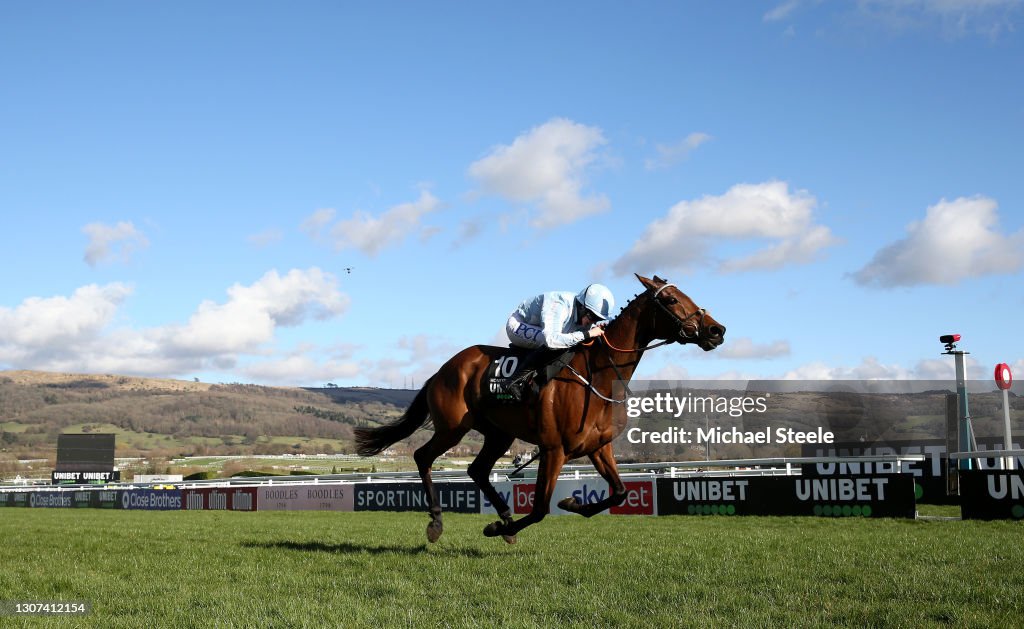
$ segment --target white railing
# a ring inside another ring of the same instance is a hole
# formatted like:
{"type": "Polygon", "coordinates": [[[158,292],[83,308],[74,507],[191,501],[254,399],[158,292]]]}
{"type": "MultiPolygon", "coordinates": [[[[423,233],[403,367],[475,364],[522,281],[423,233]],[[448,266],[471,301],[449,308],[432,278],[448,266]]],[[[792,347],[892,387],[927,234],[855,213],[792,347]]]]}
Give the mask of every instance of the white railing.
{"type": "Polygon", "coordinates": [[[970,452],[958,452],[949,454],[949,458],[957,460],[968,459],[977,461],[979,469],[996,469],[1001,470],[1024,469],[1021,463],[1024,462],[1024,449],[1004,449],[1002,450],[981,450],[970,452]],[[990,459],[996,460],[996,464],[990,467],[985,461],[990,459]]]}
{"type": "MultiPolygon", "coordinates": [[[[893,465],[891,470],[874,470],[883,473],[906,472],[907,465],[926,461],[925,455],[878,454],[860,456],[790,457],[618,464],[623,477],[632,478],[707,476],[788,476],[801,474],[801,465],[813,464],[872,465],[893,465]]],[[[372,472],[317,475],[246,477],[175,482],[134,483],[130,482],[111,483],[104,485],[63,485],[45,486],[47,490],[131,489],[170,485],[180,488],[307,484],[336,484],[373,481],[419,482],[419,474],[414,471],[396,472],[372,472]]],[[[536,467],[530,466],[513,477],[514,468],[493,469],[491,478],[493,482],[520,479],[536,479],[536,467]]],[[[568,465],[563,467],[562,477],[577,478],[598,476],[592,465],[568,465]]],[[[431,473],[433,479],[470,482],[466,470],[437,470],[431,473]]],[[[1024,455],[1024,450],[969,453],[969,458],[981,458],[1024,455]]],[[[37,485],[32,487],[13,487],[4,491],[30,491],[41,487],[37,485]]],[[[952,458],[968,458],[957,453],[952,458]]]]}

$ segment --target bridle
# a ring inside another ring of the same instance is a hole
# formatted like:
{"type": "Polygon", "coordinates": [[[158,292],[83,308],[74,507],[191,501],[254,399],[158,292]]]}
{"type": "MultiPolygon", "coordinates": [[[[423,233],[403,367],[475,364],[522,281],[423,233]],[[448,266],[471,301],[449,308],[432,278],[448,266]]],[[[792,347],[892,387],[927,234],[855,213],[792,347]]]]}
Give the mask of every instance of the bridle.
{"type": "MultiPolygon", "coordinates": [[[[678,325],[677,335],[681,340],[674,338],[665,339],[641,348],[629,349],[623,349],[616,347],[603,335],[599,337],[609,349],[624,353],[635,352],[639,353],[675,342],[684,342],[698,338],[707,313],[706,309],[700,308],[684,317],[679,317],[663,302],[657,298],[662,291],[669,287],[674,287],[678,289],[674,284],[666,283],[653,291],[652,299],[662,311],[668,314],[678,325]],[[686,331],[688,323],[694,326],[692,334],[686,331]],[[691,322],[695,317],[697,317],[697,322],[691,322]]],[[[596,389],[590,381],[570,365],[565,365],[578,379],[596,395],[607,402],[618,404],[624,403],[632,394],[629,388],[627,379],[623,378],[618,366],[615,361],[611,360],[611,366],[619,380],[625,383],[625,395],[623,399],[617,400],[606,396],[596,389]]],[[[589,345],[593,341],[585,343],[589,345]]]]}
{"type": "MultiPolygon", "coordinates": [[[[700,308],[682,318],[677,315],[664,303],[657,298],[663,290],[670,287],[679,288],[671,283],[665,283],[653,292],[652,299],[659,308],[678,324],[677,336],[684,342],[699,338],[700,332],[703,326],[707,312],[704,308],[700,308]],[[688,324],[693,325],[692,333],[687,332],[688,324]],[[690,321],[697,317],[696,322],[690,321]]],[[[601,338],[610,349],[620,352],[642,352],[678,341],[674,338],[665,339],[641,348],[629,349],[624,349],[616,347],[608,341],[604,335],[601,338]]]]}
{"type": "Polygon", "coordinates": [[[679,326],[676,334],[684,340],[690,340],[697,339],[704,324],[705,318],[707,313],[705,309],[699,308],[685,317],[681,318],[672,311],[668,306],[658,299],[659,294],[668,287],[679,288],[670,283],[665,283],[656,290],[653,295],[653,299],[659,308],[677,322],[679,326]],[[693,325],[693,334],[686,333],[687,323],[695,317],[699,317],[693,325]]]}

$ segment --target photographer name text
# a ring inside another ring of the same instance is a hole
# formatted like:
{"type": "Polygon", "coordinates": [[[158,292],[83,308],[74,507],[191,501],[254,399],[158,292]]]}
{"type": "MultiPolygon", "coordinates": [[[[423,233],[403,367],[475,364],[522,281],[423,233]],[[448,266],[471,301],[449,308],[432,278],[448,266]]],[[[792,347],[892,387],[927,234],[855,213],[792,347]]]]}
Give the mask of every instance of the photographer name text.
{"type": "MultiPolygon", "coordinates": [[[[801,431],[788,427],[762,428],[755,430],[742,430],[736,427],[709,427],[703,428],[672,427],[654,430],[631,426],[626,432],[626,438],[632,444],[657,444],[710,445],[727,444],[766,445],[833,444],[835,439],[834,433],[819,427],[815,430],[801,431]]],[[[626,406],[626,416],[630,419],[639,419],[653,413],[664,419],[682,420],[689,416],[726,415],[736,419],[749,415],[757,416],[767,412],[770,393],[760,396],[681,395],[661,392],[645,397],[629,397],[626,406]]]]}
{"type": "Polygon", "coordinates": [[[795,444],[834,444],[834,434],[821,428],[811,431],[798,431],[791,428],[779,427],[775,429],[767,428],[755,431],[742,431],[737,428],[724,428],[716,427],[705,429],[686,430],[678,427],[673,427],[663,430],[651,431],[636,427],[627,430],[626,437],[629,442],[635,444],[695,444],[700,445],[709,444],[713,445],[726,444],[761,444],[765,445],[776,444],[788,445],[795,444]]]}

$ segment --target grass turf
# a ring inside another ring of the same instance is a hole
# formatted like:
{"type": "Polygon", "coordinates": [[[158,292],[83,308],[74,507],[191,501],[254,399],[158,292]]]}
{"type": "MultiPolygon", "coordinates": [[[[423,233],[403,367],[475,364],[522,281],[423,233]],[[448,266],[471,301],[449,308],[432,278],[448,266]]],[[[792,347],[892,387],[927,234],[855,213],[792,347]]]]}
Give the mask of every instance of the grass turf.
{"type": "Polygon", "coordinates": [[[1021,626],[1024,622],[1024,559],[1020,522],[913,521],[862,519],[726,517],[551,517],[521,533],[514,547],[479,534],[491,516],[445,514],[446,533],[436,545],[424,543],[424,513],[225,512],[153,512],[0,508],[0,599],[7,601],[88,601],[93,607],[89,617],[0,618],[0,625],[147,627],[254,626],[578,626],[1021,626]]]}

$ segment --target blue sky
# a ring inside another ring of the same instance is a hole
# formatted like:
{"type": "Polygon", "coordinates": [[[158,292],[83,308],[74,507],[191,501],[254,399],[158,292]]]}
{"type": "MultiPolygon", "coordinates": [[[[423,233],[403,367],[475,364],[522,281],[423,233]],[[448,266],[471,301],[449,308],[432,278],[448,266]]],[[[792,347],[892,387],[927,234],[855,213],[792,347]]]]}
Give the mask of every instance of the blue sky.
{"type": "Polygon", "coordinates": [[[522,299],[546,290],[578,290],[591,281],[605,282],[623,303],[641,288],[631,273],[666,276],[728,327],[727,344],[712,353],[674,346],[645,356],[638,378],[932,378],[952,374],[936,336],[961,332],[974,377],[989,378],[995,362],[1009,362],[1024,378],[1024,346],[1017,328],[1024,305],[1024,161],[1024,7],[1020,0],[877,0],[822,2],[793,0],[761,3],[462,3],[68,2],[0,4],[0,237],[7,269],[0,284],[0,368],[126,374],[259,384],[417,386],[451,355],[467,345],[498,342],[506,316],[522,299]]]}

